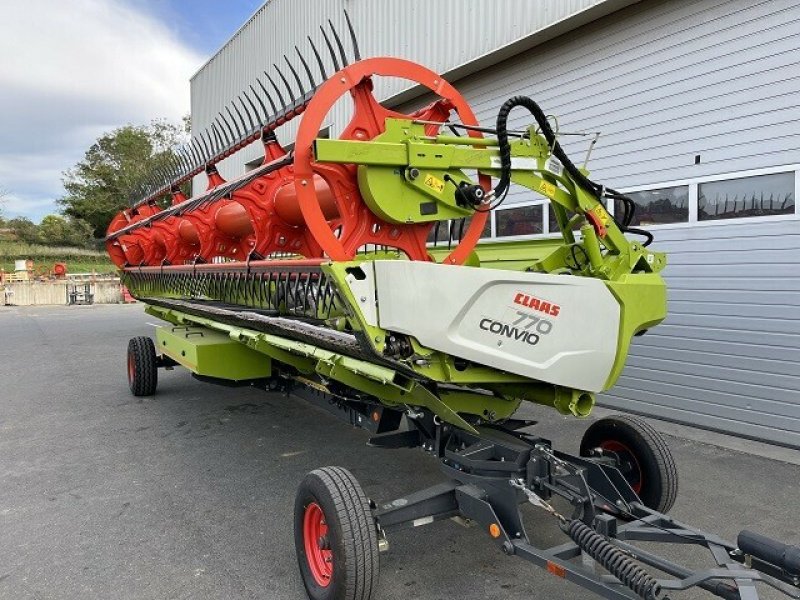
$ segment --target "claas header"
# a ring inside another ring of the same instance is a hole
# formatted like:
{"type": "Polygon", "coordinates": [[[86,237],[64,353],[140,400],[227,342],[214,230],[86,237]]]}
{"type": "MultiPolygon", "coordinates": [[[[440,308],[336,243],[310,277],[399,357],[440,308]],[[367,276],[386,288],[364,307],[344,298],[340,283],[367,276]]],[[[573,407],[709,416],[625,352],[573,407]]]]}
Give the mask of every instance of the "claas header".
{"type": "Polygon", "coordinates": [[[651,234],[630,227],[635,205],[627,196],[594,181],[566,155],[548,116],[531,97],[516,96],[503,103],[491,125],[481,125],[464,97],[437,72],[394,56],[362,59],[348,18],[348,44],[329,23],[318,45],[309,38],[310,60],[300,53],[259,76],[159,173],[153,173],[132,203],[112,220],[105,244],[129,291],[167,324],[157,330],[156,339],[134,338],[128,346],[128,378],[134,395],[154,394],[159,368],[181,365],[206,382],[277,389],[316,403],[373,433],[373,447],[420,447],[440,460],[448,482],[377,508],[345,469],[330,467],[314,471],[300,484],[295,511],[296,551],[306,589],[311,599],[377,599],[378,554],[393,529],[460,515],[481,525],[505,553],[524,557],[607,598],[663,598],[668,590],[699,587],[724,598],[753,598],[759,580],[797,599],[798,550],[745,532],[737,547],[666,517],[677,492],[677,471],[666,444],[648,424],[627,416],[595,421],[582,440],[580,457],[559,453],[544,439],[526,431],[533,423],[513,418],[522,401],[535,402],[581,418],[590,414],[597,394],[612,387],[622,371],[631,341],[666,317],[665,255],[650,249],[651,234]],[[505,201],[512,185],[549,202],[560,236],[509,243],[478,243],[490,213],[505,201]],[[382,106],[372,92],[379,77],[400,78],[436,97],[428,105],[408,115],[382,106]],[[529,502],[558,521],[570,542],[555,549],[538,548],[528,540],[518,506],[529,502]],[[634,540],[696,544],[709,549],[714,567],[697,571],[632,546],[634,540]],[[236,179],[224,181],[214,165],[254,142],[263,144],[264,163],[236,179]],[[319,137],[333,107],[345,97],[353,108],[349,123],[334,140],[319,137]],[[279,144],[275,130],[292,119],[298,122],[291,151],[279,144]],[[187,199],[180,185],[205,172],[206,189],[187,199]],[[508,117],[513,110],[529,115],[529,126],[510,130],[508,117]],[[554,507],[554,496],[566,501],[569,511],[554,507]],[[623,208],[613,216],[606,208],[611,201],[623,208]],[[667,574],[656,578],[646,566],[667,574]]]}

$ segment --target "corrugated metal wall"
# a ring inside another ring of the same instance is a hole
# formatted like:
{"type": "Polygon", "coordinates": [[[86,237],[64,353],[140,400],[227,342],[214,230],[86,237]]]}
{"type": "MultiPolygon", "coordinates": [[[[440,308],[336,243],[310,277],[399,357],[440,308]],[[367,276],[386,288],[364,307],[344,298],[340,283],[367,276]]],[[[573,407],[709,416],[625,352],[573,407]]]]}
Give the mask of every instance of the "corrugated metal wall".
{"type": "MultiPolygon", "coordinates": [[[[675,0],[639,3],[458,82],[457,87],[466,96],[482,122],[492,123],[501,102],[512,95],[522,93],[532,96],[547,112],[558,116],[563,131],[603,132],[589,163],[593,177],[627,187],[777,165],[800,163],[800,121],[797,110],[800,99],[800,54],[797,40],[800,33],[800,4],[792,0],[702,0],[675,0]],[[701,155],[700,164],[694,165],[695,155],[701,155]]],[[[571,155],[582,161],[588,142],[564,137],[563,145],[571,155]]],[[[521,108],[513,112],[509,122],[517,127],[530,121],[521,108]]]]}
{"type": "Polygon", "coordinates": [[[669,315],[664,323],[635,341],[629,361],[616,387],[601,400],[612,406],[800,447],[800,220],[760,221],[746,222],[657,231],[657,248],[669,253],[669,265],[665,272],[669,291],[669,315]]]}
{"type": "MultiPolygon", "coordinates": [[[[456,0],[410,0],[379,2],[368,0],[270,0],[253,17],[191,80],[192,115],[193,129],[198,132],[207,127],[219,111],[259,76],[267,69],[275,77],[271,64],[278,64],[285,71],[284,52],[299,69],[299,60],[291,54],[296,44],[310,63],[314,64],[307,36],[311,36],[322,53],[324,48],[319,26],[331,19],[349,49],[343,10],[348,10],[364,56],[398,56],[419,62],[438,72],[451,71],[510,44],[529,45],[528,38],[589,21],[597,15],[607,13],[638,0],[542,0],[532,3],[527,0],[470,0],[469,4],[456,0]]],[[[245,163],[258,158],[263,154],[257,143],[219,164],[223,177],[230,178],[243,173],[245,163]]],[[[379,79],[375,94],[380,98],[392,97],[408,87],[400,80],[379,79]]],[[[343,129],[349,116],[349,107],[344,102],[331,114],[330,124],[334,133],[343,129]]],[[[291,123],[277,132],[282,142],[291,142],[296,124],[291,123]]],[[[202,190],[206,179],[201,175],[195,180],[202,190]]],[[[330,65],[329,57],[323,53],[326,62],[330,65]]]]}
{"type": "MultiPolygon", "coordinates": [[[[492,122],[503,99],[520,92],[533,96],[548,112],[558,115],[563,130],[604,131],[589,163],[594,179],[620,188],[649,185],[751,169],[800,163],[800,66],[800,4],[789,0],[753,2],[742,0],[673,1],[640,3],[456,83],[484,122],[492,122]]],[[[800,447],[800,222],[797,215],[777,220],[748,219],[735,222],[656,228],[656,248],[668,252],[669,317],[666,322],[635,342],[626,370],[613,392],[601,398],[607,405],[800,447]]],[[[564,139],[569,152],[581,161],[587,142],[564,139]]],[[[519,109],[513,113],[515,126],[530,119],[519,109]]],[[[526,199],[521,193],[508,202],[526,199]]]]}

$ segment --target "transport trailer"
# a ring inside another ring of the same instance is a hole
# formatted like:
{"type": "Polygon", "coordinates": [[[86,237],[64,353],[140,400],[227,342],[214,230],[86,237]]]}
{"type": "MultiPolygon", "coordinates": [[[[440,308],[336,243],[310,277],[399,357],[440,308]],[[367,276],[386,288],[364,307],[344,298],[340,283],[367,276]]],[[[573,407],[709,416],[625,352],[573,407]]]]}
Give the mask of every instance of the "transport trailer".
{"type": "MultiPolygon", "coordinates": [[[[800,598],[800,548],[743,530],[734,544],[673,519],[666,514],[675,502],[679,479],[673,458],[661,435],[642,420],[622,414],[593,421],[581,440],[579,457],[555,450],[549,441],[534,434],[536,422],[510,418],[476,424],[471,432],[447,423],[428,408],[414,404],[389,406],[373,397],[323,377],[315,379],[303,375],[299,365],[313,363],[319,371],[332,356],[321,347],[241,326],[230,310],[216,305],[184,311],[153,304],[145,310],[171,324],[156,328],[156,343],[149,337],[132,338],[128,348],[129,387],[136,396],[155,394],[159,368],[187,367],[199,380],[229,386],[248,385],[305,400],[372,434],[368,446],[385,449],[420,448],[440,462],[444,482],[376,505],[346,468],[330,466],[314,470],[299,484],[294,511],[295,548],[303,581],[310,598],[378,598],[379,553],[388,550],[392,532],[448,519],[480,527],[505,555],[521,557],[604,598],[668,598],[672,592],[697,588],[726,599],[758,599],[758,585],[770,587],[792,598],[800,598]],[[530,542],[520,511],[527,502],[540,509],[541,520],[554,519],[566,536],[563,544],[545,549],[530,542]],[[701,546],[709,551],[707,566],[679,565],[653,551],[654,544],[701,546]],[[217,319],[200,316],[205,310],[217,319]],[[650,542],[644,549],[636,542],[650,542]]],[[[360,376],[380,387],[398,376],[385,368],[353,358],[348,367],[350,377],[360,376]]]]}
{"type": "Polygon", "coordinates": [[[348,37],[327,26],[306,60],[301,52],[256,80],[185,147],[175,148],[110,224],[105,245],[130,293],[145,304],[148,313],[166,322],[154,336],[131,339],[126,359],[130,389],[137,397],[155,394],[159,368],[185,367],[203,381],[231,386],[253,386],[305,399],[372,433],[369,445],[380,448],[420,448],[440,461],[443,483],[379,504],[371,502],[346,468],[331,466],[312,471],[298,486],[294,518],[296,554],[305,589],[312,600],[367,600],[378,597],[378,558],[394,531],[447,518],[479,526],[505,554],[521,557],[602,597],[657,599],[695,587],[725,599],[758,599],[757,585],[800,599],[800,549],[744,530],[735,545],[667,517],[678,489],[676,466],[664,440],[647,424],[630,416],[605,417],[587,428],[577,457],[563,453],[535,433],[535,423],[514,418],[521,402],[536,402],[577,418],[590,415],[597,394],[612,387],[622,371],[632,338],[659,324],[666,317],[665,254],[649,249],[653,235],[630,226],[635,206],[630,198],[594,181],[560,147],[558,127],[530,97],[516,96],[503,103],[492,126],[480,125],[465,99],[441,76],[415,63],[394,57],[362,58],[347,15],[348,37]],[[548,199],[560,237],[507,244],[477,244],[491,211],[504,202],[512,185],[548,199]],[[395,77],[429,90],[437,99],[410,115],[387,109],[372,94],[377,77],[395,77]],[[564,531],[564,543],[550,549],[536,546],[526,532],[519,509],[530,504],[564,531]],[[263,144],[263,164],[235,180],[224,181],[214,165],[246,145],[263,144]],[[352,102],[352,118],[336,140],[318,137],[332,107],[347,96],[352,102]],[[710,565],[677,565],[656,550],[677,544],[706,547],[710,565]],[[299,119],[292,150],[280,145],[274,130],[290,120],[299,119]],[[207,174],[207,189],[187,199],[181,186],[199,173],[207,174]],[[513,109],[525,110],[533,120],[526,127],[508,128],[513,109]]]}

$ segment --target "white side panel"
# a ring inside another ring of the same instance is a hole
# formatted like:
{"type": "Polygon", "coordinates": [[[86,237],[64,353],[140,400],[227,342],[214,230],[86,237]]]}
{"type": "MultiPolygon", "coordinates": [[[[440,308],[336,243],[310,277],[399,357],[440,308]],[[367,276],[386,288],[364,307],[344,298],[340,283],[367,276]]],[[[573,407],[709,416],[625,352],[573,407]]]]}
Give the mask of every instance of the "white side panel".
{"type": "Polygon", "coordinates": [[[619,325],[619,305],[601,281],[587,278],[549,275],[403,261],[376,261],[374,265],[380,327],[413,336],[425,346],[481,364],[546,382],[594,392],[600,391],[608,378],[615,358],[619,325]]]}

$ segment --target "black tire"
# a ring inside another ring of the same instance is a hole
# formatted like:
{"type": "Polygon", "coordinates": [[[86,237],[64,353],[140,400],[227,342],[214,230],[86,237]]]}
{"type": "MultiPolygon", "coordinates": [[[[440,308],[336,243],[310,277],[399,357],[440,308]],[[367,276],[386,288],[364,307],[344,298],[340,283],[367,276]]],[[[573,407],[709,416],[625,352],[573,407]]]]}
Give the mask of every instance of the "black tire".
{"type": "Polygon", "coordinates": [[[616,415],[596,421],[588,428],[581,441],[580,456],[593,456],[593,449],[600,448],[617,456],[621,473],[641,499],[644,505],[658,512],[665,513],[671,509],[676,499],[678,490],[678,474],[674,459],[663,437],[651,426],[642,420],[626,415],[616,415]]]}
{"type": "Polygon", "coordinates": [[[139,397],[153,395],[156,390],[158,377],[157,358],[154,344],[151,338],[144,336],[140,336],[131,339],[128,344],[127,361],[128,382],[132,394],[139,397]]]}
{"type": "Polygon", "coordinates": [[[325,467],[310,472],[301,482],[295,499],[294,520],[295,547],[300,571],[307,594],[313,600],[369,600],[377,587],[379,568],[377,533],[369,502],[358,482],[348,470],[338,467],[325,467]],[[317,508],[321,513],[321,531],[315,528],[319,515],[317,508]],[[314,567],[321,562],[331,566],[314,567]],[[313,540],[314,534],[321,534],[319,538],[313,540]]]}

